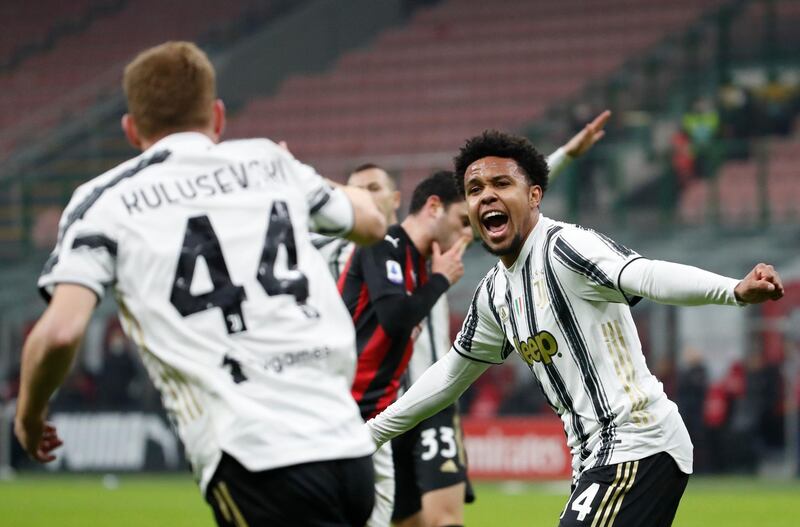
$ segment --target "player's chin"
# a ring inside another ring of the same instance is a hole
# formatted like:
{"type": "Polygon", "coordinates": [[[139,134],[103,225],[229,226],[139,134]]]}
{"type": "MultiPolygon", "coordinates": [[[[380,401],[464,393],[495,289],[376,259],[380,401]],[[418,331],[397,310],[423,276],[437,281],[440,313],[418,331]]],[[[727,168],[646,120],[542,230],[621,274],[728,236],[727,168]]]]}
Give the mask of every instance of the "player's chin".
{"type": "Polygon", "coordinates": [[[481,232],[481,242],[483,246],[487,251],[496,256],[502,256],[513,252],[515,248],[514,245],[514,236],[509,235],[497,240],[497,237],[488,236],[483,232],[481,232]]]}

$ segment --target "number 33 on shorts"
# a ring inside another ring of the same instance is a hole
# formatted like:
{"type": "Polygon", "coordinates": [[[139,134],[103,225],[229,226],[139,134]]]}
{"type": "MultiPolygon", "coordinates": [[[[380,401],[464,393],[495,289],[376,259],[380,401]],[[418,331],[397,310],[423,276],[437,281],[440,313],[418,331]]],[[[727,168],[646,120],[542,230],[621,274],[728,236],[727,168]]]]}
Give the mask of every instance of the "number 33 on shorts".
{"type": "Polygon", "coordinates": [[[444,458],[454,458],[458,452],[456,440],[455,431],[452,427],[442,426],[438,428],[439,433],[437,442],[437,428],[429,428],[424,430],[420,434],[421,440],[421,444],[424,448],[421,454],[422,461],[428,461],[439,455],[444,458]]]}

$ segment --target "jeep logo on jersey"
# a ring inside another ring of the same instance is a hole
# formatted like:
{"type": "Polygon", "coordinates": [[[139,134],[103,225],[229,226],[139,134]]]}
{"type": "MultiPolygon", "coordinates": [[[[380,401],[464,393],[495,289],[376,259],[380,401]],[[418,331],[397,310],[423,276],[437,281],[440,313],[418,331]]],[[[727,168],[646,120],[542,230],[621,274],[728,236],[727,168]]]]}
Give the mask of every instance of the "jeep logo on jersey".
{"type": "Polygon", "coordinates": [[[530,337],[525,341],[521,342],[517,340],[515,343],[519,353],[526,362],[531,365],[535,362],[540,362],[546,365],[552,364],[552,357],[558,354],[558,344],[554,336],[547,331],[544,330],[530,337]]]}

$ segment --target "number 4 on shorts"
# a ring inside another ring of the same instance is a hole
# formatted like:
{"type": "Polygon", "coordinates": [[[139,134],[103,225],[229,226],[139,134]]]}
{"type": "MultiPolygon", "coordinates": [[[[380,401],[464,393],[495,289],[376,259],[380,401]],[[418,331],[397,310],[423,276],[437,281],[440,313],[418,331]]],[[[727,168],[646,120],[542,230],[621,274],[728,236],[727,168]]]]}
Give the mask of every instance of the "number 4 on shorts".
{"type": "MultiPolygon", "coordinates": [[[[577,512],[577,521],[583,521],[592,511],[591,503],[592,504],[599,490],[600,486],[598,483],[593,483],[588,487],[579,495],[573,499],[567,505],[571,510],[577,512]]],[[[562,519],[566,511],[566,507],[561,515],[562,519]]]]}

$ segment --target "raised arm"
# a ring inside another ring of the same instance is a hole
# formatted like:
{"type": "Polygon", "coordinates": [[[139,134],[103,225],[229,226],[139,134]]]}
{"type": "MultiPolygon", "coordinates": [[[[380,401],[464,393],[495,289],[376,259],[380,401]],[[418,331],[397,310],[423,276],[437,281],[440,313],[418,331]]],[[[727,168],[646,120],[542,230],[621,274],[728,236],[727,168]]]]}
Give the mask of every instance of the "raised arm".
{"type": "Polygon", "coordinates": [[[604,127],[611,115],[610,110],[605,110],[589,123],[579,132],[572,137],[569,141],[548,156],[547,163],[550,169],[549,180],[551,184],[559,176],[572,160],[579,157],[589,150],[595,144],[604,137],[605,133],[604,127]]]}

